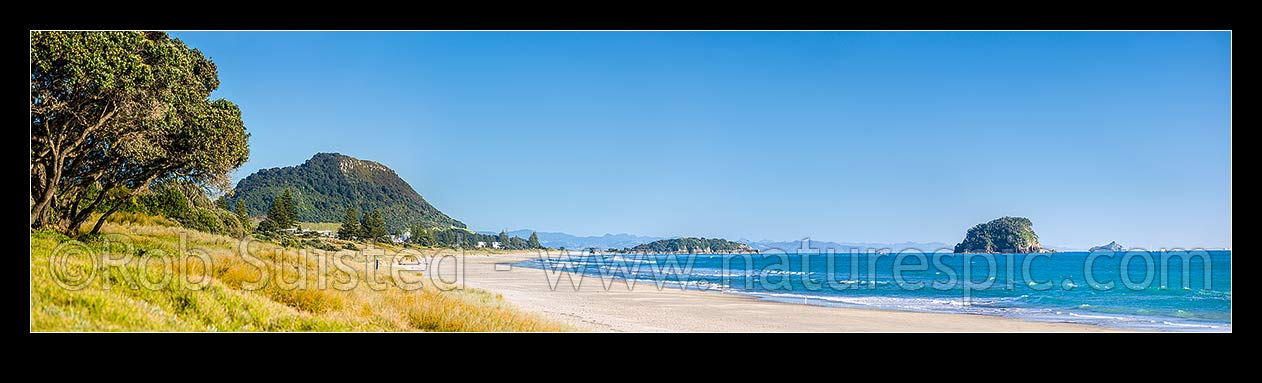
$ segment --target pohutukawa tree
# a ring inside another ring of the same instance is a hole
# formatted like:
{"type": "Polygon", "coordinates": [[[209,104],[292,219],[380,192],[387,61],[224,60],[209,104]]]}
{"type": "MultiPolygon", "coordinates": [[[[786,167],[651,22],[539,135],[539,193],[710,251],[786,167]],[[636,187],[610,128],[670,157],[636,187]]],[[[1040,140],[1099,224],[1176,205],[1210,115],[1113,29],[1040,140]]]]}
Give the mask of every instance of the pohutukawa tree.
{"type": "Polygon", "coordinates": [[[225,99],[209,100],[209,96],[219,85],[216,65],[197,50],[161,32],[31,32],[31,184],[30,223],[32,228],[55,227],[75,236],[94,211],[102,213],[90,233],[97,233],[107,217],[126,201],[159,179],[184,179],[210,190],[228,188],[229,172],[243,164],[248,156],[248,137],[238,107],[225,99]]]}

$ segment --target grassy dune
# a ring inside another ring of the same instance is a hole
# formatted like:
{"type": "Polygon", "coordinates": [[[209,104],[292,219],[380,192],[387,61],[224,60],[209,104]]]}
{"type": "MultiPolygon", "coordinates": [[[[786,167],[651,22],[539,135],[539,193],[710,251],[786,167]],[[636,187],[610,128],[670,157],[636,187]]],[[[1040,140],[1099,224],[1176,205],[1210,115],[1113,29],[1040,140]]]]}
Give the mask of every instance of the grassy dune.
{"type": "Polygon", "coordinates": [[[335,253],[309,250],[303,258],[298,251],[256,241],[248,245],[250,257],[239,256],[237,239],[178,228],[159,218],[121,213],[104,226],[101,237],[76,242],[50,230],[31,233],[31,331],[568,331],[566,327],[514,308],[497,295],[482,290],[466,289],[444,291],[422,277],[423,288],[409,291],[393,283],[365,283],[367,277],[386,282],[394,280],[390,275],[364,266],[375,255],[348,251],[335,253]],[[337,256],[346,261],[341,268],[328,262],[337,256]],[[269,283],[260,283],[265,274],[269,283]]]}

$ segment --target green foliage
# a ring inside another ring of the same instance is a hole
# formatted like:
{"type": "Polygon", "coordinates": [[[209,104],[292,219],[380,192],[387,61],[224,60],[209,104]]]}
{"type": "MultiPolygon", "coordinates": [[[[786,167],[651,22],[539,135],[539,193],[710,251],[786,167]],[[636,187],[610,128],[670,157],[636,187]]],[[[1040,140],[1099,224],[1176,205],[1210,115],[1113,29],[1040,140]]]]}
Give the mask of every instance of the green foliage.
{"type": "Polygon", "coordinates": [[[417,225],[410,230],[413,235],[409,240],[412,243],[420,246],[433,247],[441,246],[438,242],[435,232],[439,230],[435,229],[427,229],[420,225],[417,225]]]}
{"type": "Polygon", "coordinates": [[[56,226],[73,235],[94,211],[101,214],[91,232],[95,233],[110,215],[123,208],[155,180],[180,180],[218,189],[228,187],[228,173],[245,162],[248,157],[247,136],[238,107],[227,100],[209,100],[209,96],[219,85],[216,65],[199,52],[162,32],[89,32],[43,31],[31,33],[31,228],[56,226]]]}
{"type": "Polygon", "coordinates": [[[131,206],[126,206],[119,210],[163,216],[178,221],[192,215],[192,202],[183,192],[180,188],[168,183],[162,183],[153,187],[151,193],[141,194],[130,201],[135,204],[131,206]]]}
{"type": "Polygon", "coordinates": [[[280,234],[272,238],[275,242],[283,247],[290,248],[297,248],[301,247],[301,243],[297,239],[291,235],[280,234]]]}
{"type": "Polygon", "coordinates": [[[463,223],[451,218],[432,206],[394,172],[382,164],[333,153],[320,153],[298,166],[262,169],[237,183],[233,199],[243,201],[251,211],[265,211],[271,202],[286,190],[292,190],[296,209],[296,220],[308,222],[338,222],[343,220],[345,209],[353,207],[362,212],[380,210],[390,232],[398,232],[419,223],[427,227],[466,227],[463,223]]]}
{"type": "Polygon", "coordinates": [[[227,235],[236,238],[240,238],[248,234],[249,232],[242,223],[238,216],[234,213],[221,208],[215,208],[211,210],[219,220],[224,230],[221,234],[227,235]]]}
{"type": "Polygon", "coordinates": [[[690,237],[685,238],[664,239],[622,250],[626,252],[647,253],[711,253],[734,252],[753,251],[747,245],[722,239],[713,239],[690,237]]]}
{"type": "Polygon", "coordinates": [[[1022,217],[1002,217],[983,224],[979,224],[968,230],[966,237],[963,241],[955,246],[954,252],[959,253],[1019,253],[1036,252],[1041,249],[1037,237],[1032,228],[1032,223],[1029,219],[1022,217]]]}
{"type": "Polygon", "coordinates": [[[253,231],[252,223],[247,210],[245,206],[241,201],[237,201],[235,208],[235,214],[244,232],[248,233],[249,232],[253,231]]]}
{"type": "Polygon", "coordinates": [[[266,221],[269,221],[274,230],[281,230],[295,227],[297,222],[295,218],[296,215],[294,210],[295,206],[292,194],[287,188],[279,197],[272,201],[272,205],[268,210],[266,221]]]}
{"type": "Polygon", "coordinates": [[[213,211],[203,208],[194,208],[189,218],[185,221],[180,222],[185,226],[195,230],[214,233],[222,233],[224,230],[224,225],[214,213],[213,211]]]}
{"type": "Polygon", "coordinates": [[[265,219],[260,221],[256,228],[255,232],[264,233],[270,233],[276,231],[277,229],[276,225],[270,220],[265,219]]]}
{"type": "Polygon", "coordinates": [[[527,247],[534,249],[539,249],[544,248],[539,241],[538,237],[536,232],[532,232],[527,243],[527,247]]]}
{"type": "Polygon", "coordinates": [[[188,181],[169,180],[155,183],[149,190],[138,193],[132,198],[118,202],[118,205],[98,206],[98,210],[110,209],[119,212],[144,214],[164,217],[172,220],[184,227],[205,232],[240,237],[247,232],[236,215],[222,208],[216,203],[210,202],[202,188],[188,181]]]}
{"type": "Polygon", "coordinates": [[[338,239],[351,240],[359,236],[360,231],[358,215],[356,212],[354,207],[346,208],[345,216],[343,217],[342,224],[339,228],[337,233],[338,239]]]}
{"type": "Polygon", "coordinates": [[[385,221],[379,209],[374,209],[371,213],[365,212],[361,226],[361,237],[369,240],[380,241],[389,234],[385,221]]]}
{"type": "Polygon", "coordinates": [[[315,239],[308,239],[301,241],[303,245],[314,248],[327,251],[338,251],[339,248],[327,242],[321,240],[315,239]]]}
{"type": "Polygon", "coordinates": [[[518,250],[531,248],[527,240],[517,237],[508,237],[506,233],[492,235],[473,232],[463,228],[451,228],[445,229],[432,228],[425,230],[413,230],[414,235],[410,240],[415,244],[432,247],[445,247],[476,248],[479,241],[484,243],[485,248],[490,248],[493,242],[500,242],[503,249],[518,250]]]}
{"type": "Polygon", "coordinates": [[[286,189],[279,199],[281,211],[285,219],[283,227],[295,227],[298,221],[296,211],[296,205],[290,189],[286,189]]]}

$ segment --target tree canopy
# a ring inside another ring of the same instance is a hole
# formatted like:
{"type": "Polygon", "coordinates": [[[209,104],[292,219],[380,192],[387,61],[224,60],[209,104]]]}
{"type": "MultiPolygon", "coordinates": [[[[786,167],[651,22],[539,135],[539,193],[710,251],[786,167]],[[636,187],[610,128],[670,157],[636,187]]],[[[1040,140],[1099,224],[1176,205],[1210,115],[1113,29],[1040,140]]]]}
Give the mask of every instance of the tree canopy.
{"type": "Polygon", "coordinates": [[[91,233],[97,233],[107,217],[157,180],[180,179],[208,189],[227,189],[229,172],[244,163],[248,157],[248,137],[238,107],[229,101],[208,99],[219,84],[216,65],[199,51],[162,32],[50,32],[31,32],[31,190],[30,223],[32,228],[54,226],[74,236],[93,211],[102,213],[91,233]]]}
{"type": "Polygon", "coordinates": [[[659,240],[622,250],[626,252],[645,253],[713,253],[736,252],[755,252],[752,248],[744,244],[716,238],[709,239],[705,238],[689,237],[685,238],[679,238],[659,240]]]}
{"type": "Polygon", "coordinates": [[[410,242],[423,246],[444,247],[477,248],[480,241],[484,247],[490,247],[493,242],[501,242],[501,248],[508,249],[528,249],[532,248],[528,241],[519,237],[509,237],[507,233],[497,234],[483,234],[460,228],[449,228],[445,229],[437,228],[424,228],[419,226],[414,229],[410,242]]]}
{"type": "Polygon", "coordinates": [[[235,213],[242,226],[246,232],[252,231],[252,223],[248,214],[248,212],[244,204],[238,201],[235,208],[235,213]]]}
{"type": "MultiPolygon", "coordinates": [[[[360,232],[358,214],[355,209],[352,207],[346,209],[345,216],[343,217],[342,224],[339,228],[337,234],[339,239],[350,240],[359,236],[360,232]]],[[[239,201],[238,203],[243,203],[239,201]]]]}
{"type": "Polygon", "coordinates": [[[295,209],[292,193],[287,190],[277,198],[272,201],[272,204],[268,211],[266,219],[263,221],[268,223],[266,226],[260,223],[260,231],[272,231],[262,229],[267,228],[274,230],[281,230],[295,227],[297,223],[295,209]]]}
{"type": "Polygon", "coordinates": [[[389,234],[385,221],[379,209],[374,209],[370,212],[365,212],[361,228],[361,236],[365,239],[376,241],[381,240],[389,234]]]}
{"type": "Polygon", "coordinates": [[[534,249],[538,249],[543,248],[539,240],[536,232],[532,232],[529,238],[527,243],[528,247],[534,249]]]}

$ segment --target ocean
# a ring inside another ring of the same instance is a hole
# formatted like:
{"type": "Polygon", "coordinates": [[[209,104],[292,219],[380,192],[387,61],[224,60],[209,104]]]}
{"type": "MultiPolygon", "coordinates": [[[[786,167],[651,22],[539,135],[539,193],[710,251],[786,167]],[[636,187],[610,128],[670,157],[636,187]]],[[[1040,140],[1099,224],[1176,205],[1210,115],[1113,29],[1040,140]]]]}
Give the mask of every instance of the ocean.
{"type": "MultiPolygon", "coordinates": [[[[1038,321],[1081,323],[1135,330],[1231,332],[1231,252],[1218,250],[1099,252],[1070,252],[1047,254],[975,254],[927,253],[913,250],[894,253],[854,252],[849,253],[663,254],[554,255],[522,261],[519,266],[543,269],[558,277],[563,270],[585,280],[602,278],[627,281],[634,288],[672,287],[745,295],[784,303],[913,311],[990,315],[1038,321]]],[[[555,288],[573,288],[563,279],[555,288]]],[[[618,283],[612,289],[628,288],[618,283]]],[[[581,283],[601,283],[598,279],[581,283]]]]}

